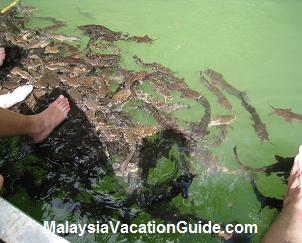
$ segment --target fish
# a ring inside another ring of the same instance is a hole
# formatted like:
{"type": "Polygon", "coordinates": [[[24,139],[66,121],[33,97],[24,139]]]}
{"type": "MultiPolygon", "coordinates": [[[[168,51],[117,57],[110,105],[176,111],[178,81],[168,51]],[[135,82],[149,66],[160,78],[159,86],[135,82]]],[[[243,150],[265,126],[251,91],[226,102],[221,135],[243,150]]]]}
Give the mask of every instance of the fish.
{"type": "Polygon", "coordinates": [[[121,32],[117,32],[113,31],[106,27],[102,25],[98,25],[92,24],[90,25],[85,25],[79,26],[77,27],[81,30],[91,38],[93,38],[97,36],[104,36],[109,35],[116,36],[116,38],[121,35],[121,32]]]}
{"type": "Polygon", "coordinates": [[[164,98],[166,100],[164,101],[170,100],[172,99],[171,92],[171,91],[167,86],[165,83],[165,80],[158,76],[154,74],[156,73],[151,73],[149,77],[148,78],[151,82],[151,84],[158,94],[164,98]]]}
{"type": "Polygon", "coordinates": [[[138,99],[142,100],[147,103],[150,104],[152,104],[153,107],[156,107],[156,109],[161,110],[168,113],[172,112],[176,110],[183,109],[189,109],[190,107],[190,105],[179,103],[168,103],[162,102],[157,98],[147,94],[141,91],[135,91],[134,94],[135,98],[138,99]]]}
{"type": "Polygon", "coordinates": [[[168,89],[173,90],[179,91],[181,93],[181,97],[184,98],[194,99],[199,102],[199,97],[200,99],[201,95],[199,92],[192,89],[188,86],[183,78],[180,78],[176,76],[172,70],[158,63],[146,63],[141,59],[138,56],[134,55],[133,58],[137,64],[146,68],[150,69],[158,76],[157,79],[160,78],[164,82],[163,86],[166,86],[168,89]]]}
{"type": "Polygon", "coordinates": [[[138,43],[145,43],[152,44],[154,40],[147,35],[141,37],[139,36],[132,36],[127,39],[128,40],[134,41],[138,43]]]}
{"type": "Polygon", "coordinates": [[[253,126],[257,135],[260,139],[262,143],[265,141],[269,141],[269,135],[267,130],[266,125],[261,119],[255,108],[247,101],[248,99],[245,92],[241,91],[237,89],[231,85],[224,79],[222,74],[215,71],[211,69],[206,69],[204,72],[211,80],[212,83],[219,86],[230,94],[238,98],[241,102],[242,107],[251,115],[251,119],[253,122],[252,126],[253,126]]]}
{"type": "Polygon", "coordinates": [[[245,95],[245,93],[237,89],[231,85],[224,79],[222,74],[212,69],[205,69],[204,73],[210,78],[213,84],[218,85],[224,90],[225,90],[230,94],[239,98],[244,95],[245,95]]]}
{"type": "Polygon", "coordinates": [[[241,169],[242,169],[252,175],[253,175],[257,172],[264,173],[269,176],[272,173],[276,173],[278,177],[279,176],[283,176],[285,183],[287,183],[287,180],[294,162],[295,157],[289,157],[285,158],[281,156],[275,154],[275,158],[278,162],[271,165],[266,166],[259,168],[253,168],[246,165],[241,162],[238,157],[236,149],[236,145],[233,150],[234,153],[236,158],[236,162],[240,165],[241,169]]]}
{"type": "Polygon", "coordinates": [[[207,130],[211,120],[211,107],[209,102],[205,96],[202,96],[198,98],[199,103],[204,107],[205,111],[203,116],[200,121],[196,124],[197,123],[191,123],[190,126],[194,134],[195,133],[198,137],[202,138],[208,134],[208,130],[207,130]]]}
{"type": "Polygon", "coordinates": [[[32,76],[27,72],[23,70],[22,71],[19,67],[15,67],[9,72],[14,75],[18,75],[22,77],[22,78],[30,81],[32,80],[32,76]]]}
{"type": "Polygon", "coordinates": [[[16,36],[10,32],[4,32],[4,34],[6,41],[10,42],[14,45],[20,46],[21,44],[19,40],[17,40],[16,36]]]}
{"type": "Polygon", "coordinates": [[[219,115],[221,116],[216,116],[210,120],[209,127],[222,126],[230,125],[231,124],[235,121],[236,121],[237,117],[234,115],[219,115]]]}
{"type": "Polygon", "coordinates": [[[247,178],[251,179],[249,178],[254,178],[255,176],[255,172],[261,171],[262,170],[255,169],[245,165],[245,164],[242,163],[238,156],[237,151],[237,147],[236,145],[233,149],[233,152],[235,156],[235,160],[238,165],[239,165],[241,170],[246,173],[247,177],[247,178]]]}
{"type": "Polygon", "coordinates": [[[289,109],[276,108],[271,105],[270,105],[273,110],[273,114],[274,113],[278,116],[284,119],[284,120],[288,122],[297,121],[302,121],[302,115],[292,112],[292,109],[287,108],[289,109]]]}
{"type": "Polygon", "coordinates": [[[67,36],[63,34],[58,34],[48,33],[43,34],[49,39],[54,39],[62,42],[67,41],[71,42],[75,41],[79,41],[81,40],[80,37],[74,36],[67,36]]]}
{"type": "Polygon", "coordinates": [[[43,31],[46,32],[56,31],[61,28],[66,26],[66,24],[62,22],[59,22],[54,24],[43,28],[43,31]]]}
{"type": "Polygon", "coordinates": [[[18,4],[17,7],[17,12],[25,15],[30,14],[38,9],[37,7],[29,6],[24,6],[20,4],[18,4]]]}
{"type": "Polygon", "coordinates": [[[95,54],[87,56],[88,57],[86,61],[87,61],[87,63],[93,66],[104,67],[110,67],[117,66],[118,62],[119,62],[120,56],[119,55],[111,54],[96,54],[95,52],[95,54]]]}
{"type": "Polygon", "coordinates": [[[130,97],[132,93],[130,89],[124,89],[126,90],[121,90],[113,95],[111,99],[114,103],[118,103],[119,104],[124,102],[130,97]]]}
{"type": "Polygon", "coordinates": [[[59,86],[60,82],[56,73],[51,71],[46,71],[45,73],[37,82],[38,85],[43,88],[55,88],[59,86]]]}
{"type": "Polygon", "coordinates": [[[49,45],[50,43],[50,41],[45,39],[41,39],[36,41],[35,41],[28,44],[27,47],[28,49],[32,49],[43,48],[49,45]]]}
{"type": "Polygon", "coordinates": [[[126,82],[125,88],[127,89],[131,89],[133,84],[137,81],[141,81],[147,77],[147,76],[151,74],[150,73],[143,71],[139,71],[141,72],[136,72],[132,74],[128,80],[126,82]]]}
{"type": "Polygon", "coordinates": [[[258,189],[255,180],[251,180],[251,184],[254,192],[256,196],[258,201],[260,202],[261,206],[259,213],[260,213],[262,209],[263,209],[267,206],[271,209],[276,209],[280,212],[283,207],[283,200],[275,198],[269,197],[264,196],[258,189]]]}
{"type": "Polygon", "coordinates": [[[105,50],[111,50],[113,54],[120,54],[121,51],[120,50],[116,45],[112,44],[105,44],[93,42],[93,43],[90,44],[90,48],[94,48],[94,49],[102,51],[105,50]]]}
{"type": "Polygon", "coordinates": [[[267,130],[266,125],[261,119],[260,116],[254,107],[247,102],[245,97],[243,96],[241,96],[241,105],[250,113],[251,117],[251,119],[253,122],[252,126],[254,127],[256,133],[262,142],[267,141],[269,141],[269,135],[267,130]]]}
{"type": "Polygon", "coordinates": [[[51,46],[47,46],[44,51],[44,54],[56,54],[60,52],[60,50],[56,47],[51,46]]]}
{"type": "Polygon", "coordinates": [[[232,106],[228,99],[224,96],[217,86],[212,83],[209,82],[202,74],[202,72],[200,72],[201,79],[205,86],[217,97],[219,105],[220,103],[221,105],[221,106],[230,111],[232,110],[232,106]]]}
{"type": "Polygon", "coordinates": [[[181,175],[174,181],[173,182],[170,191],[164,193],[160,195],[154,195],[147,199],[146,206],[150,207],[151,206],[158,203],[166,201],[170,201],[175,197],[181,194],[183,198],[187,199],[189,195],[189,188],[193,182],[193,178],[197,175],[194,175],[190,172],[185,172],[185,173],[181,175]]]}
{"type": "Polygon", "coordinates": [[[128,144],[129,150],[129,151],[126,157],[121,163],[119,168],[122,173],[125,172],[129,163],[132,159],[136,151],[138,146],[142,144],[144,138],[147,137],[151,136],[158,132],[161,128],[161,127],[156,125],[152,125],[138,124],[139,125],[135,125],[128,127],[120,127],[108,125],[102,125],[97,128],[103,130],[105,129],[116,130],[122,133],[127,144],[128,144]]]}
{"type": "Polygon", "coordinates": [[[106,27],[102,25],[97,25],[91,24],[93,25],[84,25],[77,27],[90,37],[90,40],[87,46],[88,47],[92,46],[94,41],[100,40],[104,40],[109,42],[113,42],[118,40],[133,41],[137,42],[138,43],[149,43],[149,44],[153,42],[153,39],[148,36],[149,35],[139,36],[132,36],[127,33],[123,32],[119,32],[113,31],[106,27]]]}

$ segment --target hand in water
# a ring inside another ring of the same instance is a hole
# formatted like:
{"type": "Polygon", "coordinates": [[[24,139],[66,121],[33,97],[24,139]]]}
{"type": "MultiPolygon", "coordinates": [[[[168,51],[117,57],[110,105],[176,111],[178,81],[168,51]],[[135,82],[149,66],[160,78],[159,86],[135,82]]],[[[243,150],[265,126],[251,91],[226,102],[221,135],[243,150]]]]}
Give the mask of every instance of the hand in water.
{"type": "Polygon", "coordinates": [[[5,59],[6,54],[5,53],[5,49],[4,48],[0,48],[0,68],[2,66],[5,59]]]}
{"type": "Polygon", "coordinates": [[[296,207],[302,210],[302,144],[299,149],[299,152],[295,159],[290,175],[288,181],[288,191],[284,199],[284,207],[290,204],[292,204],[296,207]]]}

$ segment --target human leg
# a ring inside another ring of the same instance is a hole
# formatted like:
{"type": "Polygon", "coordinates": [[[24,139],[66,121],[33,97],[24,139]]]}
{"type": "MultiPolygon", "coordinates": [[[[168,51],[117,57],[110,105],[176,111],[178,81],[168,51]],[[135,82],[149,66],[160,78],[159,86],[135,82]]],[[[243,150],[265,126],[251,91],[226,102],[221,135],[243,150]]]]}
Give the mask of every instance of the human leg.
{"type": "Polygon", "coordinates": [[[0,66],[2,66],[5,58],[5,49],[4,48],[0,48],[0,66]]]}
{"type": "Polygon", "coordinates": [[[288,191],[284,199],[284,207],[281,212],[277,217],[268,231],[265,235],[262,242],[265,243],[281,243],[285,242],[298,243],[302,243],[302,236],[301,232],[302,226],[302,146],[300,146],[299,153],[295,158],[294,164],[289,177],[288,184],[288,191]]]}
{"type": "Polygon", "coordinates": [[[49,107],[42,112],[36,115],[26,115],[20,114],[13,112],[0,108],[0,137],[8,137],[22,135],[30,136],[35,142],[40,142],[46,138],[52,131],[56,127],[66,118],[70,110],[69,101],[61,94],[54,102],[49,105],[49,107]]]}

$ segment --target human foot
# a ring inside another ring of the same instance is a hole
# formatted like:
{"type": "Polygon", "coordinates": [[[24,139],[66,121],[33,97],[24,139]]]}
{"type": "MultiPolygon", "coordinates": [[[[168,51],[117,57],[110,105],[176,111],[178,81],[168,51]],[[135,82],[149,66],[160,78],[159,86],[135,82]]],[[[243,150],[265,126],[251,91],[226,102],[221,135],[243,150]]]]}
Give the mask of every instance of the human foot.
{"type": "Polygon", "coordinates": [[[3,187],[4,181],[3,177],[0,175],[0,192],[2,188],[3,187]]]}
{"type": "Polygon", "coordinates": [[[33,88],[33,86],[31,85],[24,85],[26,86],[21,86],[14,90],[13,92],[6,94],[0,96],[0,107],[4,108],[5,109],[9,108],[22,101],[32,92],[33,88]]]}
{"type": "Polygon", "coordinates": [[[0,68],[2,66],[6,55],[5,54],[5,49],[4,48],[0,48],[0,68]]]}
{"type": "Polygon", "coordinates": [[[29,135],[32,137],[33,141],[37,143],[41,142],[48,137],[51,132],[61,123],[65,120],[70,110],[70,106],[67,98],[66,98],[62,95],[60,95],[54,102],[49,105],[49,107],[39,114],[32,116],[33,126],[33,132],[29,135]]]}

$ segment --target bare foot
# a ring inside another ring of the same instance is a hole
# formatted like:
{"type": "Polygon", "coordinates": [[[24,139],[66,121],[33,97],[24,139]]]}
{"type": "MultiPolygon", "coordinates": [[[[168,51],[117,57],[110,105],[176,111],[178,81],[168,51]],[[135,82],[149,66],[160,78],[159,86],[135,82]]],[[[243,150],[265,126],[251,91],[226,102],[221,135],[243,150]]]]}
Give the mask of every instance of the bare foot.
{"type": "Polygon", "coordinates": [[[38,143],[41,142],[48,137],[51,132],[61,123],[65,120],[70,110],[70,106],[67,98],[66,98],[62,95],[60,95],[54,102],[49,105],[49,107],[39,114],[32,116],[34,127],[32,134],[30,134],[34,142],[38,143]]]}
{"type": "Polygon", "coordinates": [[[3,176],[0,175],[0,192],[2,188],[4,183],[4,179],[3,176]]]}
{"type": "Polygon", "coordinates": [[[5,49],[4,48],[0,48],[0,68],[2,66],[6,55],[5,53],[5,49]]]}

